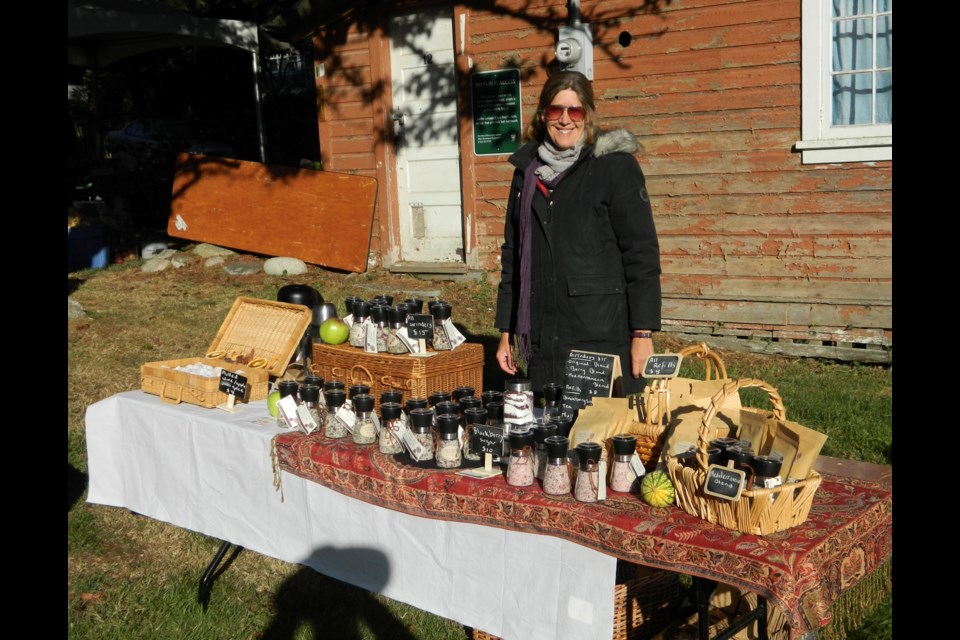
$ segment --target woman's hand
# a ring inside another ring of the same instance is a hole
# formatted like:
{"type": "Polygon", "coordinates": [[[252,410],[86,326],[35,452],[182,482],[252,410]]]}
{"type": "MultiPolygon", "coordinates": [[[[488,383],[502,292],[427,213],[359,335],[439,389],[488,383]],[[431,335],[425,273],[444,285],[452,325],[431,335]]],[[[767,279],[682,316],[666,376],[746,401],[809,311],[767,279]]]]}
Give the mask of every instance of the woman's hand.
{"type": "Polygon", "coordinates": [[[654,353],[654,348],[652,338],[641,338],[633,337],[631,340],[631,372],[634,378],[641,378],[642,368],[647,358],[654,353]]]}
{"type": "Polygon", "coordinates": [[[496,353],[497,363],[504,372],[511,374],[515,374],[518,370],[513,355],[513,350],[511,342],[511,335],[504,331],[501,335],[500,342],[496,353]]]}

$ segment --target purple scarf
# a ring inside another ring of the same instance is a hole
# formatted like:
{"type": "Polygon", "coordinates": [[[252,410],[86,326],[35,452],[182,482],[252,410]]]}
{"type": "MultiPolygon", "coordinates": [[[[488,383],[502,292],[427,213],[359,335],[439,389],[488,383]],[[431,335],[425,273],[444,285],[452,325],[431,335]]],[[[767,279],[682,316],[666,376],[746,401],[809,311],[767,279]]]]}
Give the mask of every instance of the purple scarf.
{"type": "Polygon", "coordinates": [[[520,266],[520,288],[518,302],[517,320],[515,329],[519,355],[528,365],[532,354],[531,335],[531,316],[530,301],[532,258],[532,201],[539,182],[553,191],[566,174],[569,168],[548,181],[541,181],[535,173],[537,169],[545,164],[538,157],[534,157],[524,172],[524,179],[520,197],[520,244],[519,248],[520,266]]]}

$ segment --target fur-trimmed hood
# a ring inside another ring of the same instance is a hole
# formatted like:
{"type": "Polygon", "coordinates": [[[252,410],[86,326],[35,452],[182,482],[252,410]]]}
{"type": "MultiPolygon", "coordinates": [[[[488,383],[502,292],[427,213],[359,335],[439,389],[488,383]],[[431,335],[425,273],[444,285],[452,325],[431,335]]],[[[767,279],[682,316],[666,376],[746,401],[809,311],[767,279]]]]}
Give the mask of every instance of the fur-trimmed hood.
{"type": "Polygon", "coordinates": [[[599,131],[595,145],[593,155],[599,157],[610,153],[621,152],[625,152],[631,154],[636,154],[640,152],[642,148],[635,135],[626,129],[620,128],[607,131],[599,131]]]}

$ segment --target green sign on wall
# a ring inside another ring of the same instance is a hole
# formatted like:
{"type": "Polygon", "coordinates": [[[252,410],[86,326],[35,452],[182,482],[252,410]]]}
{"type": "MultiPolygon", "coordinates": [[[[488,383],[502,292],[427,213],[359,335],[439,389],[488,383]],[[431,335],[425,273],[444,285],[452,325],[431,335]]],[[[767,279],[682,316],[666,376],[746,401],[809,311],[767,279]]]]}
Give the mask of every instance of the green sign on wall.
{"type": "Polygon", "coordinates": [[[518,68],[484,72],[474,72],[471,76],[473,125],[475,155],[510,154],[520,146],[522,134],[520,87],[520,74],[518,68]]]}

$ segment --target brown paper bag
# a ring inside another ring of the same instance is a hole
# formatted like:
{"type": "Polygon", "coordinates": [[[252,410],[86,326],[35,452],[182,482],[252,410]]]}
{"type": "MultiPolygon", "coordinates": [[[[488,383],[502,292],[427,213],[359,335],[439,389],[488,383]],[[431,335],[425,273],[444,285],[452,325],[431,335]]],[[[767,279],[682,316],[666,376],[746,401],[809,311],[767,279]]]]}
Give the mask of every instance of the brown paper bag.
{"type": "MultiPolygon", "coordinates": [[[[777,435],[781,435],[781,442],[786,441],[796,445],[796,450],[789,466],[785,456],[781,474],[782,479],[786,481],[788,477],[803,480],[807,479],[828,436],[815,430],[791,421],[777,421],[777,435]]],[[[779,443],[775,438],[770,450],[775,450],[779,443]]]]}

